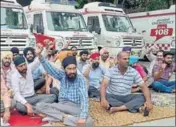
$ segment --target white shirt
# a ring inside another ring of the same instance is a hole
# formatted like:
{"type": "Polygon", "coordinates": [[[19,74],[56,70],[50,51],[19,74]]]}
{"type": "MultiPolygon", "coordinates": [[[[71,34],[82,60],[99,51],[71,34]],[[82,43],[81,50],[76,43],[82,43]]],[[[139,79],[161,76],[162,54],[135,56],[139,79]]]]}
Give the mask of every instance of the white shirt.
{"type": "Polygon", "coordinates": [[[14,96],[14,99],[19,102],[23,104],[23,105],[28,102],[27,101],[25,98],[25,97],[29,97],[34,95],[35,94],[34,87],[34,83],[33,79],[32,72],[33,71],[40,65],[40,62],[38,58],[36,58],[33,62],[27,65],[27,71],[26,78],[25,78],[16,70],[12,76],[11,79],[12,88],[14,96]]]}

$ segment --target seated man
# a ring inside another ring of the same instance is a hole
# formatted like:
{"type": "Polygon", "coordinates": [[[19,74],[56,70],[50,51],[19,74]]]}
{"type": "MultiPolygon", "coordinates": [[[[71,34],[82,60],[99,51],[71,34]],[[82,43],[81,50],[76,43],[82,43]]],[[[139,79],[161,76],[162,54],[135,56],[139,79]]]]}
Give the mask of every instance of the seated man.
{"type": "MultiPolygon", "coordinates": [[[[14,72],[11,78],[12,89],[14,96],[14,100],[16,100],[17,101],[16,106],[16,108],[20,113],[25,114],[33,115],[34,113],[32,107],[36,105],[37,103],[42,102],[51,103],[55,101],[56,100],[56,96],[51,94],[49,95],[36,95],[34,89],[34,83],[32,75],[32,71],[33,71],[39,66],[40,62],[37,57],[31,64],[27,65],[24,57],[20,56],[19,56],[14,59],[14,63],[17,70],[14,72]]],[[[37,51],[36,50],[37,55],[39,52],[37,51]]],[[[41,50],[40,51],[41,53],[41,50]]]]}
{"type": "Polygon", "coordinates": [[[0,124],[4,124],[1,126],[5,125],[3,126],[8,125],[9,125],[8,122],[10,118],[10,111],[11,103],[11,99],[10,95],[11,97],[11,93],[12,92],[8,91],[8,89],[5,84],[5,82],[1,77],[1,98],[0,102],[1,112],[0,112],[3,117],[3,119],[1,120],[4,120],[0,122],[3,122],[0,124]]]}
{"type": "Polygon", "coordinates": [[[80,58],[77,62],[78,66],[77,64],[77,67],[81,73],[83,68],[87,63],[89,53],[87,52],[89,51],[84,50],[80,52],[80,58]]]}
{"type": "Polygon", "coordinates": [[[13,61],[17,56],[21,55],[19,53],[19,49],[17,47],[13,47],[12,46],[11,51],[13,55],[13,61]]]}
{"type": "MultiPolygon", "coordinates": [[[[56,88],[51,88],[52,80],[52,79],[45,71],[42,65],[40,64],[38,68],[35,69],[32,73],[34,81],[34,89],[37,93],[41,93],[45,94],[43,93],[51,94],[49,93],[53,94],[57,94],[58,92],[57,93],[53,93],[51,92],[55,90],[51,90],[54,89],[56,89],[55,91],[58,91],[56,88]]],[[[35,51],[32,47],[28,47],[24,49],[23,53],[29,65],[33,62],[36,56],[35,55],[35,51]]]]}
{"type": "Polygon", "coordinates": [[[175,70],[175,65],[173,63],[173,54],[168,52],[164,54],[164,58],[163,62],[157,63],[155,64],[152,73],[153,71],[153,76],[155,81],[153,82],[152,86],[154,90],[167,93],[171,93],[175,92],[176,84],[176,82],[174,81],[168,81],[172,75],[175,70]]]}
{"type": "Polygon", "coordinates": [[[109,110],[111,114],[112,113],[127,110],[133,113],[138,112],[139,110],[144,104],[144,102],[148,112],[151,108],[152,110],[152,105],[151,101],[150,94],[149,90],[142,79],[139,73],[134,69],[128,66],[128,64],[129,54],[125,52],[122,51],[117,55],[118,65],[115,66],[107,71],[107,72],[101,86],[101,105],[105,108],[109,110]],[[143,92],[144,95],[138,94],[131,94],[131,89],[133,84],[138,84],[141,88],[143,92]]]}
{"type": "Polygon", "coordinates": [[[105,73],[105,68],[99,65],[100,64],[99,62],[99,58],[100,54],[98,53],[92,53],[90,56],[90,61],[91,63],[84,66],[82,72],[84,76],[85,76],[89,83],[88,82],[89,86],[89,90],[88,91],[89,97],[94,98],[99,98],[100,96],[99,92],[100,88],[100,85],[102,81],[103,77],[103,76],[105,73]]]}
{"type": "Polygon", "coordinates": [[[102,48],[100,51],[100,65],[103,66],[103,67],[108,69],[109,68],[113,67],[115,63],[113,59],[111,58],[113,57],[109,57],[109,53],[106,48],[102,48]]]}
{"type": "MultiPolygon", "coordinates": [[[[139,57],[137,56],[130,56],[129,59],[129,65],[135,69],[137,70],[137,71],[140,75],[147,86],[148,87],[152,84],[153,80],[152,76],[149,76],[145,71],[143,66],[137,61],[139,61],[139,57]]],[[[136,92],[140,91],[140,87],[135,85],[135,83],[132,88],[132,92],[136,92]]]]}
{"type": "Polygon", "coordinates": [[[73,56],[66,57],[62,62],[62,65],[64,69],[64,71],[60,69],[57,69],[48,62],[45,58],[41,56],[40,59],[41,62],[46,71],[52,76],[54,77],[61,82],[60,90],[58,98],[58,103],[49,104],[43,103],[39,104],[35,107],[37,112],[45,114],[47,116],[42,120],[47,121],[62,121],[67,125],[73,126],[78,125],[83,125],[92,126],[92,121],[90,117],[88,117],[88,112],[89,106],[88,101],[88,97],[85,79],[82,75],[77,74],[76,58],[73,56]],[[67,114],[69,115],[64,115],[67,114]]]}

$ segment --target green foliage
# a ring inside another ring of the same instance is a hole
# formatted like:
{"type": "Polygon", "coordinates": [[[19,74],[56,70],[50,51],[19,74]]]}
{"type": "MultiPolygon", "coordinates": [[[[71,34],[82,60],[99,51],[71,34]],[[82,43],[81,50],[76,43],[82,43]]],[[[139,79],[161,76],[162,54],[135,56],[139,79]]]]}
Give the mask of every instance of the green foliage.
{"type": "Polygon", "coordinates": [[[164,9],[169,7],[169,2],[168,1],[170,0],[149,0],[149,1],[146,5],[146,11],[151,11],[160,9],[164,9]]]}
{"type": "Polygon", "coordinates": [[[84,4],[87,4],[88,2],[88,0],[76,0],[77,4],[77,5],[74,7],[78,9],[83,8],[84,4]]]}

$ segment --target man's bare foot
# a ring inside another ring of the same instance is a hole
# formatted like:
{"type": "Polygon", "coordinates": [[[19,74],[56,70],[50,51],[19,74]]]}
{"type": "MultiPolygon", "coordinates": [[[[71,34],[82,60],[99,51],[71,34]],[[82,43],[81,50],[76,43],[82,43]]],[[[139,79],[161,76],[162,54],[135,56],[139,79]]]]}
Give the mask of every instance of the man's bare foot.
{"type": "Polygon", "coordinates": [[[37,114],[40,116],[44,118],[45,117],[47,116],[44,114],[37,114]]]}
{"type": "Polygon", "coordinates": [[[109,111],[110,114],[112,114],[118,111],[117,108],[118,107],[111,107],[109,111]]]}
{"type": "Polygon", "coordinates": [[[144,106],[143,106],[139,108],[139,113],[143,113],[145,108],[144,106]]]}

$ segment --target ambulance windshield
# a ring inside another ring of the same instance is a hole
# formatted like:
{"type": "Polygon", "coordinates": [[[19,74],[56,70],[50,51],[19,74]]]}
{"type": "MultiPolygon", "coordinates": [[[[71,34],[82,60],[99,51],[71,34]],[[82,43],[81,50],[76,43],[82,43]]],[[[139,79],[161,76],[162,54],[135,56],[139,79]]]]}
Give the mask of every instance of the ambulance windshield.
{"type": "Polygon", "coordinates": [[[132,31],[133,32],[134,30],[129,18],[129,17],[124,16],[112,15],[105,15],[104,13],[103,18],[103,20],[107,31],[118,32],[128,32],[132,31]]]}
{"type": "Polygon", "coordinates": [[[83,32],[87,31],[87,29],[83,18],[81,14],[74,13],[62,12],[47,12],[47,21],[48,29],[52,31],[79,31],[83,32]]]}
{"type": "Polygon", "coordinates": [[[0,9],[1,13],[1,29],[9,29],[7,28],[12,29],[26,29],[28,28],[27,25],[26,19],[24,13],[22,9],[11,8],[7,7],[9,8],[5,7],[1,7],[0,9]]]}

